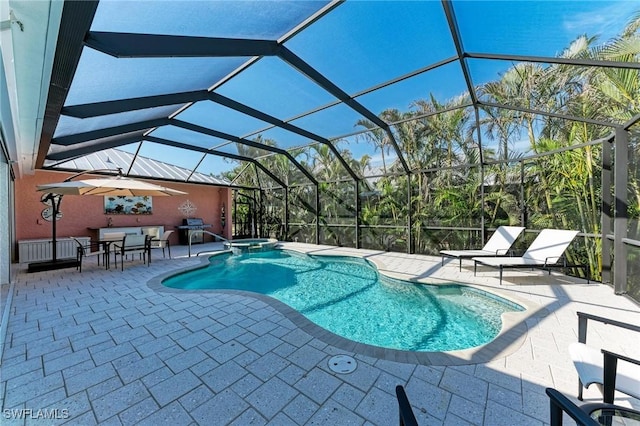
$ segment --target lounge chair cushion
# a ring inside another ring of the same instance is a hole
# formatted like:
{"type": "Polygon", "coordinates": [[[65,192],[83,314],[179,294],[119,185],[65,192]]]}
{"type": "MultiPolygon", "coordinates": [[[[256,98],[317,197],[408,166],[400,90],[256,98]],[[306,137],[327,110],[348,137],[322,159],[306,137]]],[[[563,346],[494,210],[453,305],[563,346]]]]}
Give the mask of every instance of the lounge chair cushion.
{"type": "MultiPolygon", "coordinates": [[[[484,256],[493,257],[499,255],[494,251],[488,251],[480,249],[470,250],[444,250],[440,251],[441,255],[458,258],[459,257],[475,257],[484,256]]],[[[506,249],[504,253],[506,255],[506,249]]]]}
{"type": "MultiPolygon", "coordinates": [[[[603,362],[603,355],[601,351],[582,343],[576,342],[569,345],[569,352],[581,382],[585,388],[594,383],[604,385],[603,362]]],[[[636,398],[640,398],[640,366],[627,362],[623,360],[619,360],[617,364],[616,377],[616,384],[615,388],[619,391],[636,398]]]]}
{"type": "Polygon", "coordinates": [[[476,256],[493,256],[506,255],[509,250],[517,238],[525,228],[524,227],[508,226],[500,226],[492,235],[482,249],[458,250],[444,250],[440,251],[440,254],[445,256],[459,258],[470,258],[476,256]]]}
{"type": "Polygon", "coordinates": [[[481,258],[474,258],[473,260],[484,265],[496,267],[539,266],[554,265],[560,260],[565,251],[578,233],[578,231],[570,230],[544,229],[540,233],[521,257],[481,258]]]}
{"type": "MultiPolygon", "coordinates": [[[[485,265],[497,267],[502,266],[508,267],[511,266],[521,266],[525,267],[529,265],[534,266],[540,266],[544,264],[534,259],[521,257],[505,257],[501,258],[484,258],[479,262],[485,265]]],[[[556,262],[554,261],[552,264],[556,262]]]]}

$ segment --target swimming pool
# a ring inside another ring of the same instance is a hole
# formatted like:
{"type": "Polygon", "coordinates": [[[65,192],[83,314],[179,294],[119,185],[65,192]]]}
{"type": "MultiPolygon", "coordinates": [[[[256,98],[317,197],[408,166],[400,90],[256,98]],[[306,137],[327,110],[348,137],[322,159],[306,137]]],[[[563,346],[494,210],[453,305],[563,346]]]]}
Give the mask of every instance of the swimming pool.
{"type": "Polygon", "coordinates": [[[471,348],[482,345],[494,339],[501,329],[501,315],[506,312],[524,310],[519,305],[489,293],[462,285],[428,285],[393,279],[383,276],[366,260],[351,257],[313,256],[285,250],[272,251],[240,255],[227,254],[212,256],[205,267],[182,273],[163,279],[162,284],[167,287],[191,290],[216,289],[244,290],[268,295],[288,305],[316,324],[336,334],[360,343],[393,349],[416,351],[450,351],[471,348]]]}

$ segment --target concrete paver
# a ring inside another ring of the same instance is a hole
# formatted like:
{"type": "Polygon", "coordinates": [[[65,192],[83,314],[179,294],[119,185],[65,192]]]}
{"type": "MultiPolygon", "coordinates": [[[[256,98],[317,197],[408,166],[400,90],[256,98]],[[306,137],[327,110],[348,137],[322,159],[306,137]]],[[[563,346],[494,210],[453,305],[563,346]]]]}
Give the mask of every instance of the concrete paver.
{"type": "MultiPolygon", "coordinates": [[[[376,264],[382,274],[424,282],[459,282],[493,292],[527,307],[526,313],[504,317],[504,330],[494,344],[472,350],[426,356],[382,349],[354,343],[322,331],[289,308],[265,296],[236,292],[185,292],[160,289],[152,283],[160,276],[202,263],[201,257],[186,257],[186,247],[171,247],[175,259],[155,258],[150,266],[132,260],[121,271],[86,262],[82,274],[73,269],[27,274],[24,265],[18,265],[3,350],[0,389],[3,413],[19,410],[59,409],[64,410],[68,424],[200,424],[204,425],[245,424],[301,425],[350,424],[384,425],[397,423],[395,385],[404,385],[420,424],[501,425],[542,425],[548,422],[548,402],[544,389],[552,386],[573,397],[577,389],[577,376],[568,357],[568,345],[577,339],[577,311],[640,324],[640,310],[636,302],[614,294],[610,286],[538,271],[507,271],[501,286],[496,271],[482,270],[474,277],[472,264],[464,265],[460,273],[456,262],[439,263],[441,258],[285,242],[283,247],[310,253],[365,257],[376,264]],[[328,367],[328,359],[337,353],[355,357],[359,367],[350,374],[333,373],[328,367]]],[[[640,336],[597,323],[589,324],[588,342],[640,359],[640,336]]],[[[640,402],[618,393],[617,403],[640,408],[640,402]]],[[[8,424],[32,424],[33,419],[4,416],[8,424]]],[[[585,400],[597,400],[601,395],[594,389],[585,390],[585,400]]],[[[220,243],[209,243],[198,249],[220,249],[220,243]]],[[[3,301],[10,290],[2,288],[3,301]]]]}

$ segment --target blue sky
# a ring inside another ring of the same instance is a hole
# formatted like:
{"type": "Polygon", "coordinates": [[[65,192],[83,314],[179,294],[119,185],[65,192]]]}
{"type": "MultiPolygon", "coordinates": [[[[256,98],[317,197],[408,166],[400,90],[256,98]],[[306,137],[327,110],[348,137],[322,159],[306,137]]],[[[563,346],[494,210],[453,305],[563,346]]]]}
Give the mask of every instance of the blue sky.
{"type": "MultiPolygon", "coordinates": [[[[291,50],[350,95],[453,56],[455,51],[440,1],[367,1],[349,0],[284,44],[291,50]]],[[[601,42],[617,35],[640,5],[637,1],[476,1],[453,1],[464,48],[470,52],[546,56],[556,56],[579,35],[599,36],[601,42]]],[[[321,6],[321,2],[300,1],[286,2],[206,2],[206,11],[200,10],[205,2],[131,2],[111,0],[100,4],[92,29],[100,31],[163,32],[215,37],[278,38],[290,28],[290,22],[299,20],[321,6]]],[[[206,88],[222,75],[242,62],[245,58],[201,59],[114,59],[97,52],[85,52],[67,103],[92,102],[120,97],[141,96],[206,88]]],[[[326,104],[336,99],[277,58],[263,58],[250,68],[219,88],[217,92],[285,120],[326,104]]],[[[388,107],[408,111],[412,101],[434,94],[441,102],[467,92],[458,64],[454,63],[357,99],[376,115],[388,107]]],[[[254,119],[245,120],[242,115],[205,102],[181,114],[178,118],[241,136],[263,127],[264,123],[254,119]]],[[[343,105],[292,122],[329,139],[358,130],[354,125],[359,116],[343,105]]],[[[504,61],[484,62],[472,66],[472,78],[475,85],[495,79],[512,64],[504,61]]],[[[193,168],[193,155],[186,155],[183,163],[179,152],[156,147],[142,150],[161,160],[193,168]]],[[[265,135],[279,139],[284,147],[296,146],[309,141],[278,129],[265,135]]],[[[220,158],[207,161],[207,172],[234,167],[220,158]]],[[[65,129],[102,124],[98,119],[76,123],[65,119],[65,129]]],[[[380,155],[364,144],[353,145],[355,158],[363,154],[380,155]]],[[[157,135],[183,137],[177,130],[163,129],[157,135]]],[[[207,136],[196,143],[208,146],[207,136]]]]}

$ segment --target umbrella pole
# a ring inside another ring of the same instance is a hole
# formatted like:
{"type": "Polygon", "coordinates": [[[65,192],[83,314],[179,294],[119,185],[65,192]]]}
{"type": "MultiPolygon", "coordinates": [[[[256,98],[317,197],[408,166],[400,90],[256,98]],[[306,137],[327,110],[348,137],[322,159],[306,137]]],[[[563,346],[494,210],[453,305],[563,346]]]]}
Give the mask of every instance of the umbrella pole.
{"type": "Polygon", "coordinates": [[[57,228],[56,224],[57,220],[57,216],[59,212],[61,200],[62,200],[62,194],[58,197],[54,196],[50,193],[53,213],[52,218],[52,261],[54,264],[57,260],[57,228]]]}
{"type": "Polygon", "coordinates": [[[57,222],[56,218],[60,211],[60,206],[62,195],[49,193],[47,199],[51,201],[52,215],[52,259],[49,261],[42,261],[30,263],[28,266],[28,272],[38,272],[73,267],[77,267],[78,259],[66,259],[58,260],[57,253],[57,222]]]}

